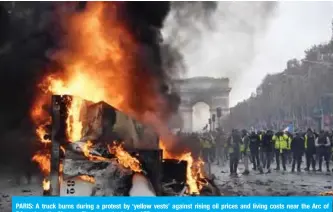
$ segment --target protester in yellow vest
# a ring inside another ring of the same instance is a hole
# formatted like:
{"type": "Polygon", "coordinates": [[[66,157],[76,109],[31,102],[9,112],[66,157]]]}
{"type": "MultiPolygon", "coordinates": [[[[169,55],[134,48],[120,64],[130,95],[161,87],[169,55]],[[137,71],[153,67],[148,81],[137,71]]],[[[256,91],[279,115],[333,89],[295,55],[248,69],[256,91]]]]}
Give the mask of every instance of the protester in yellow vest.
{"type": "Polygon", "coordinates": [[[209,141],[206,136],[202,136],[200,139],[200,143],[202,151],[202,156],[204,161],[207,162],[208,162],[209,157],[209,153],[211,146],[211,145],[209,141]]]}
{"type": "Polygon", "coordinates": [[[241,154],[243,155],[244,165],[244,169],[243,175],[248,175],[249,173],[249,158],[250,154],[249,143],[249,139],[247,131],[245,130],[246,129],[242,130],[242,142],[240,148],[241,154]]]}
{"type": "Polygon", "coordinates": [[[291,143],[293,139],[293,138],[292,134],[287,131],[285,131],[284,134],[288,137],[287,144],[288,144],[286,154],[286,160],[290,165],[292,162],[292,156],[291,147],[291,143]]]}
{"type": "Polygon", "coordinates": [[[209,139],[210,145],[209,152],[209,156],[211,160],[211,161],[215,161],[216,159],[216,143],[215,138],[216,140],[215,136],[212,135],[214,134],[208,134],[209,138],[208,141],[209,139]]]}
{"type": "Polygon", "coordinates": [[[275,170],[280,170],[280,157],[282,160],[282,165],[285,172],[286,170],[286,155],[287,151],[290,147],[290,139],[287,135],[282,132],[275,133],[277,134],[273,136],[273,140],[275,144],[275,148],[276,164],[277,166],[275,170]]]}

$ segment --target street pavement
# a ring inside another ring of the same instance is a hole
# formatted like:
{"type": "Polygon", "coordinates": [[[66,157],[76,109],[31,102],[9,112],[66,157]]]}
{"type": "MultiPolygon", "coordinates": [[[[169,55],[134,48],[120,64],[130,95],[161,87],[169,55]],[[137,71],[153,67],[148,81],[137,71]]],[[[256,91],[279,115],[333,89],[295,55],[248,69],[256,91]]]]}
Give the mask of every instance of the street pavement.
{"type": "MultiPolygon", "coordinates": [[[[240,174],[244,171],[244,165],[241,163],[238,168],[238,176],[234,177],[230,176],[228,165],[221,166],[215,165],[211,165],[211,173],[216,177],[215,182],[221,191],[223,195],[228,196],[316,196],[325,191],[332,191],[333,181],[333,173],[329,174],[325,172],[320,173],[306,172],[304,171],[300,173],[290,173],[291,167],[287,165],[287,171],[273,171],[269,174],[261,174],[257,171],[250,171],[250,175],[244,175],[240,174]]],[[[275,167],[273,163],[273,168],[275,167]]]]}
{"type": "Polygon", "coordinates": [[[0,179],[0,211],[3,212],[11,212],[11,197],[14,196],[41,196],[43,192],[42,187],[42,179],[39,177],[33,177],[30,185],[27,184],[26,180],[22,178],[22,182],[21,185],[17,185],[14,177],[12,172],[5,168],[0,167],[1,172],[0,179]]]}

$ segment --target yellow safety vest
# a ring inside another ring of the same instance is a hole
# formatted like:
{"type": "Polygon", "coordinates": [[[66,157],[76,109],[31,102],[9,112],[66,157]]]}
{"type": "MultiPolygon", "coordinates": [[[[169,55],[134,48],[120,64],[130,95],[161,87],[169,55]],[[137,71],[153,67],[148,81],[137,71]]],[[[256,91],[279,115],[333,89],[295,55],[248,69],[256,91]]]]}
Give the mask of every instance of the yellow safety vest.
{"type": "Polygon", "coordinates": [[[290,137],[287,135],[286,134],[287,138],[286,136],[287,140],[287,149],[290,150],[291,150],[291,144],[292,140],[291,137],[290,137]]]}
{"type": "Polygon", "coordinates": [[[309,136],[305,135],[305,149],[309,148],[308,147],[308,137],[309,136]]]}
{"type": "Polygon", "coordinates": [[[305,135],[305,149],[307,149],[308,145],[307,147],[308,141],[308,137],[309,136],[305,135]]]}
{"type": "Polygon", "coordinates": [[[275,149],[280,150],[281,153],[283,149],[284,150],[290,149],[291,138],[284,134],[285,135],[279,136],[273,136],[273,140],[275,141],[275,149]]]}
{"type": "Polygon", "coordinates": [[[242,138],[243,144],[240,145],[240,151],[243,152],[248,152],[251,150],[248,148],[245,150],[244,138],[242,138]]]}
{"type": "Polygon", "coordinates": [[[228,147],[228,151],[229,153],[233,153],[234,151],[232,138],[231,137],[230,146],[228,147]]]}
{"type": "Polygon", "coordinates": [[[206,148],[211,148],[212,146],[209,141],[205,140],[202,140],[200,141],[202,148],[208,149],[206,148]]]}
{"type": "Polygon", "coordinates": [[[243,152],[244,152],[245,148],[245,146],[246,145],[242,144],[240,146],[240,151],[243,152]]]}

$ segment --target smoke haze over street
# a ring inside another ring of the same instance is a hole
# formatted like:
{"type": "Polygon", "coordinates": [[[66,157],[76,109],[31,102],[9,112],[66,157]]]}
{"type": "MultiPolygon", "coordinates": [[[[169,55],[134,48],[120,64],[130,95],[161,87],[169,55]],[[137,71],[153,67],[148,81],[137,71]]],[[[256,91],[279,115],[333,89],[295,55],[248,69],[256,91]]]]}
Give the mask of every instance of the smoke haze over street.
{"type": "MultiPolygon", "coordinates": [[[[331,32],[330,28],[331,24],[333,6],[333,2],[285,2],[273,3],[263,12],[265,2],[252,3],[231,2],[218,2],[216,8],[209,17],[203,20],[208,22],[212,25],[202,24],[196,24],[196,39],[192,38],[189,41],[181,43],[180,50],[184,55],[187,68],[185,75],[189,77],[200,76],[223,77],[230,77],[232,90],[230,100],[230,106],[234,106],[238,102],[249,97],[255,90],[267,73],[271,73],[282,72],[286,66],[287,60],[291,58],[299,58],[304,56],[304,50],[308,49],[315,43],[320,43],[327,42],[330,38],[331,32]],[[244,25],[236,24],[235,18],[245,22],[247,27],[253,28],[254,32],[252,33],[245,29],[244,25]],[[261,12],[261,16],[257,15],[252,18],[253,14],[249,13],[244,13],[245,8],[251,8],[252,11],[261,12]],[[253,44],[253,51],[249,52],[248,47],[253,44]],[[250,76],[252,80],[245,82],[250,76]],[[266,20],[259,19],[262,17],[268,18],[266,20]],[[226,13],[227,8],[229,12],[226,13]],[[233,64],[236,62],[240,64],[233,64]]],[[[170,31],[169,24],[174,24],[175,19],[168,17],[165,23],[164,32],[167,41],[170,31]]],[[[190,30],[186,29],[180,31],[185,34],[189,32],[193,33],[193,25],[190,30]]],[[[192,21],[197,22],[198,17],[192,21]]]]}
{"type": "MultiPolygon", "coordinates": [[[[163,31],[166,41],[176,46],[183,56],[185,68],[184,77],[206,76],[215,77],[228,77],[231,81],[230,108],[250,97],[267,74],[282,72],[286,67],[286,62],[292,58],[301,59],[304,55],[304,51],[313,45],[328,42],[331,35],[331,26],[333,2],[248,2],[219,2],[208,7],[199,3],[173,7],[166,20],[163,31]],[[186,19],[185,23],[177,24],[179,16],[186,19]],[[192,10],[201,12],[191,13],[192,10]],[[183,38],[190,37],[189,41],[183,38]]],[[[195,122],[200,122],[198,126],[204,126],[207,122],[207,117],[199,118],[194,116],[195,122]]],[[[209,113],[203,107],[198,106],[197,113],[209,113]]]]}

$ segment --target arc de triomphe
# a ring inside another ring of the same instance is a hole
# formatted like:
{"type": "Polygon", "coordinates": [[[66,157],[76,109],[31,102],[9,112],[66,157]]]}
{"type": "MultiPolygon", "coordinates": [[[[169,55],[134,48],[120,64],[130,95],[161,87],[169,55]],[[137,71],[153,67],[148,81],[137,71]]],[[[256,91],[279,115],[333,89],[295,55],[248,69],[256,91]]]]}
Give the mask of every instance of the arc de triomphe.
{"type": "MultiPolygon", "coordinates": [[[[222,112],[222,116],[229,114],[229,96],[231,89],[229,86],[229,78],[196,77],[193,78],[181,79],[175,81],[175,88],[180,94],[181,100],[181,104],[179,110],[179,114],[182,119],[182,125],[181,129],[185,132],[192,132],[192,126],[193,106],[199,102],[203,102],[210,106],[210,115],[216,114],[216,110],[219,106],[222,112]]],[[[208,122],[208,116],[207,118],[207,124],[208,122]]]]}

